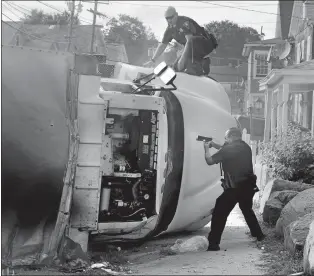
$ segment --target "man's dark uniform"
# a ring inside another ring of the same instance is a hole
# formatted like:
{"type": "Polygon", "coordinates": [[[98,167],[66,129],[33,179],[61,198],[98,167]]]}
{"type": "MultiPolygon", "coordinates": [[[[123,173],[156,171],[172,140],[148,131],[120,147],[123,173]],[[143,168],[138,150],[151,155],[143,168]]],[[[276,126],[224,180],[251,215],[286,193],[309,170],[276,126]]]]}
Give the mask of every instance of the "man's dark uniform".
{"type": "Polygon", "coordinates": [[[203,27],[199,26],[197,22],[190,18],[185,16],[178,16],[177,21],[175,26],[168,26],[164,34],[162,41],[163,44],[169,44],[173,38],[180,44],[185,45],[187,41],[186,40],[185,35],[192,35],[191,42],[188,46],[189,46],[189,57],[194,61],[198,62],[202,62],[203,58],[214,50],[217,46],[217,42],[214,37],[208,34],[203,27]]]}
{"type": "Polygon", "coordinates": [[[257,190],[256,181],[256,177],[253,172],[252,157],[252,152],[250,147],[243,140],[238,140],[227,144],[223,145],[221,149],[211,157],[215,164],[221,163],[224,174],[224,179],[229,183],[230,188],[225,189],[222,195],[218,197],[212,217],[211,226],[211,231],[208,236],[209,244],[214,245],[219,245],[221,240],[221,236],[223,232],[226,222],[228,216],[238,202],[239,206],[250,229],[252,236],[258,238],[264,236],[252,208],[254,195],[257,190]]]}

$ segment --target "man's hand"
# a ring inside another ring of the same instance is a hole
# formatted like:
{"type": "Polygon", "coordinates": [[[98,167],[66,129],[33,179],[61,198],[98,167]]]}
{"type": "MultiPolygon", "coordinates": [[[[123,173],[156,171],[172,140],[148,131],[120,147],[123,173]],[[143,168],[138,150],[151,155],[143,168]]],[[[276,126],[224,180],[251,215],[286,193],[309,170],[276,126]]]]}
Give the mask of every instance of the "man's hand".
{"type": "Polygon", "coordinates": [[[154,67],[155,66],[155,62],[151,60],[145,63],[144,64],[143,66],[146,67],[154,67]]]}
{"type": "Polygon", "coordinates": [[[214,148],[218,150],[221,149],[222,146],[218,144],[213,141],[206,142],[204,141],[204,149],[206,149],[205,147],[209,148],[213,147],[214,148]],[[205,146],[205,144],[208,144],[208,147],[207,145],[205,146]]]}
{"type": "Polygon", "coordinates": [[[213,159],[212,158],[211,153],[210,155],[209,148],[211,148],[213,145],[213,141],[209,141],[209,142],[204,141],[205,158],[207,164],[209,165],[213,165],[215,164],[213,159]]]}
{"type": "Polygon", "coordinates": [[[177,64],[177,68],[179,72],[183,71],[184,67],[184,60],[182,58],[182,56],[181,56],[177,64]]]}
{"type": "Polygon", "coordinates": [[[204,149],[206,150],[212,147],[213,147],[213,141],[207,141],[209,142],[204,141],[204,149]]]}

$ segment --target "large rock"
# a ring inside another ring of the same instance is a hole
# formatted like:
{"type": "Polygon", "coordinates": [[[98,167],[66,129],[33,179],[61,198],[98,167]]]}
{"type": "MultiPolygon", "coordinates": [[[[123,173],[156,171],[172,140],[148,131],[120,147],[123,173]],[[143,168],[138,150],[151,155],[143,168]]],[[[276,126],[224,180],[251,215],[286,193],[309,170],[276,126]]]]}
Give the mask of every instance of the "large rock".
{"type": "Polygon", "coordinates": [[[265,205],[271,194],[277,191],[290,190],[299,192],[303,191],[307,189],[313,188],[313,185],[296,182],[287,181],[287,180],[278,179],[274,179],[270,181],[269,181],[263,190],[263,194],[260,201],[260,207],[259,212],[262,214],[264,210],[265,205]]]}
{"type": "Polygon", "coordinates": [[[310,226],[308,236],[307,236],[304,248],[303,255],[303,265],[305,274],[314,275],[314,222],[313,220],[310,226]]]}
{"type": "Polygon", "coordinates": [[[295,221],[301,217],[312,212],[314,212],[314,188],[301,192],[297,195],[284,207],[278,220],[276,224],[276,234],[279,236],[283,236],[285,227],[287,227],[291,222],[295,221]]]}
{"type": "Polygon", "coordinates": [[[302,251],[304,247],[307,236],[309,232],[309,228],[311,223],[314,219],[314,212],[312,212],[289,224],[284,230],[284,242],[285,248],[294,254],[297,251],[302,251]]]}
{"type": "Polygon", "coordinates": [[[277,221],[280,216],[282,210],[287,203],[299,193],[296,191],[289,190],[285,190],[283,191],[279,191],[275,192],[270,195],[270,199],[266,202],[263,212],[263,221],[272,224],[276,224],[277,221]]]}

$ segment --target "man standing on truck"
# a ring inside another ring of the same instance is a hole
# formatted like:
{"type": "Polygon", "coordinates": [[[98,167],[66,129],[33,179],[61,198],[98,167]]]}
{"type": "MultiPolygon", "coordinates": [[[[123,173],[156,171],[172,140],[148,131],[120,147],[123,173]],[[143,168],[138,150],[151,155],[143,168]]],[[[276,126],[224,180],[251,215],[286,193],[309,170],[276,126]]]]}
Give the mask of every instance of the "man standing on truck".
{"type": "Polygon", "coordinates": [[[265,236],[262,231],[252,208],[253,202],[253,197],[258,188],[256,185],[256,177],[253,172],[252,157],[252,152],[250,146],[245,143],[242,139],[242,134],[240,129],[236,128],[230,128],[225,135],[225,144],[221,146],[212,141],[208,142],[204,142],[205,158],[208,165],[212,165],[221,163],[224,174],[224,179],[222,179],[222,185],[225,191],[217,198],[211,221],[211,230],[208,236],[209,246],[207,251],[215,251],[220,250],[219,243],[220,245],[221,238],[228,216],[238,202],[240,208],[249,227],[252,236],[257,238],[258,241],[263,240],[265,236]],[[209,150],[212,147],[218,149],[218,152],[211,156],[209,150]]]}
{"type": "Polygon", "coordinates": [[[156,52],[149,62],[144,65],[146,66],[150,66],[154,65],[156,59],[163,53],[170,42],[174,39],[179,43],[185,46],[182,55],[178,58],[174,64],[174,69],[178,71],[184,71],[191,74],[195,74],[199,75],[203,74],[207,75],[209,72],[210,58],[205,56],[210,54],[218,45],[215,37],[211,34],[207,33],[207,31],[191,18],[184,16],[179,16],[175,8],[170,6],[165,13],[165,17],[168,23],[168,26],[165,32],[161,43],[157,48],[156,52]],[[197,72],[199,71],[195,65],[198,65],[202,72],[197,72]]]}

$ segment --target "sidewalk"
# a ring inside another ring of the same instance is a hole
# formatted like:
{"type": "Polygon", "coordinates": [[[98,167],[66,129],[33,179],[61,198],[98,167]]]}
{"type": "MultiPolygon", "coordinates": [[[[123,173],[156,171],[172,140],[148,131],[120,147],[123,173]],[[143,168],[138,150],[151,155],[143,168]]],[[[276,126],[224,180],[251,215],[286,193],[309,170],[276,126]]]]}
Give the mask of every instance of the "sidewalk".
{"type": "MultiPolygon", "coordinates": [[[[217,252],[206,252],[190,253],[181,255],[167,256],[161,259],[158,253],[153,253],[157,258],[150,258],[152,261],[146,260],[141,263],[135,264],[130,267],[133,272],[137,275],[172,275],[181,274],[190,275],[194,274],[207,275],[258,275],[262,275],[266,273],[261,267],[263,264],[260,259],[262,253],[261,249],[256,248],[255,241],[246,234],[248,230],[238,205],[229,216],[225,230],[223,234],[221,245],[221,250],[217,252]]],[[[210,224],[192,235],[204,235],[207,236],[210,224]]],[[[167,239],[166,243],[175,242],[176,238],[171,238],[171,240],[167,239]]],[[[154,242],[159,244],[163,242],[159,240],[154,242]]],[[[191,235],[183,237],[187,240],[191,235]]]]}

